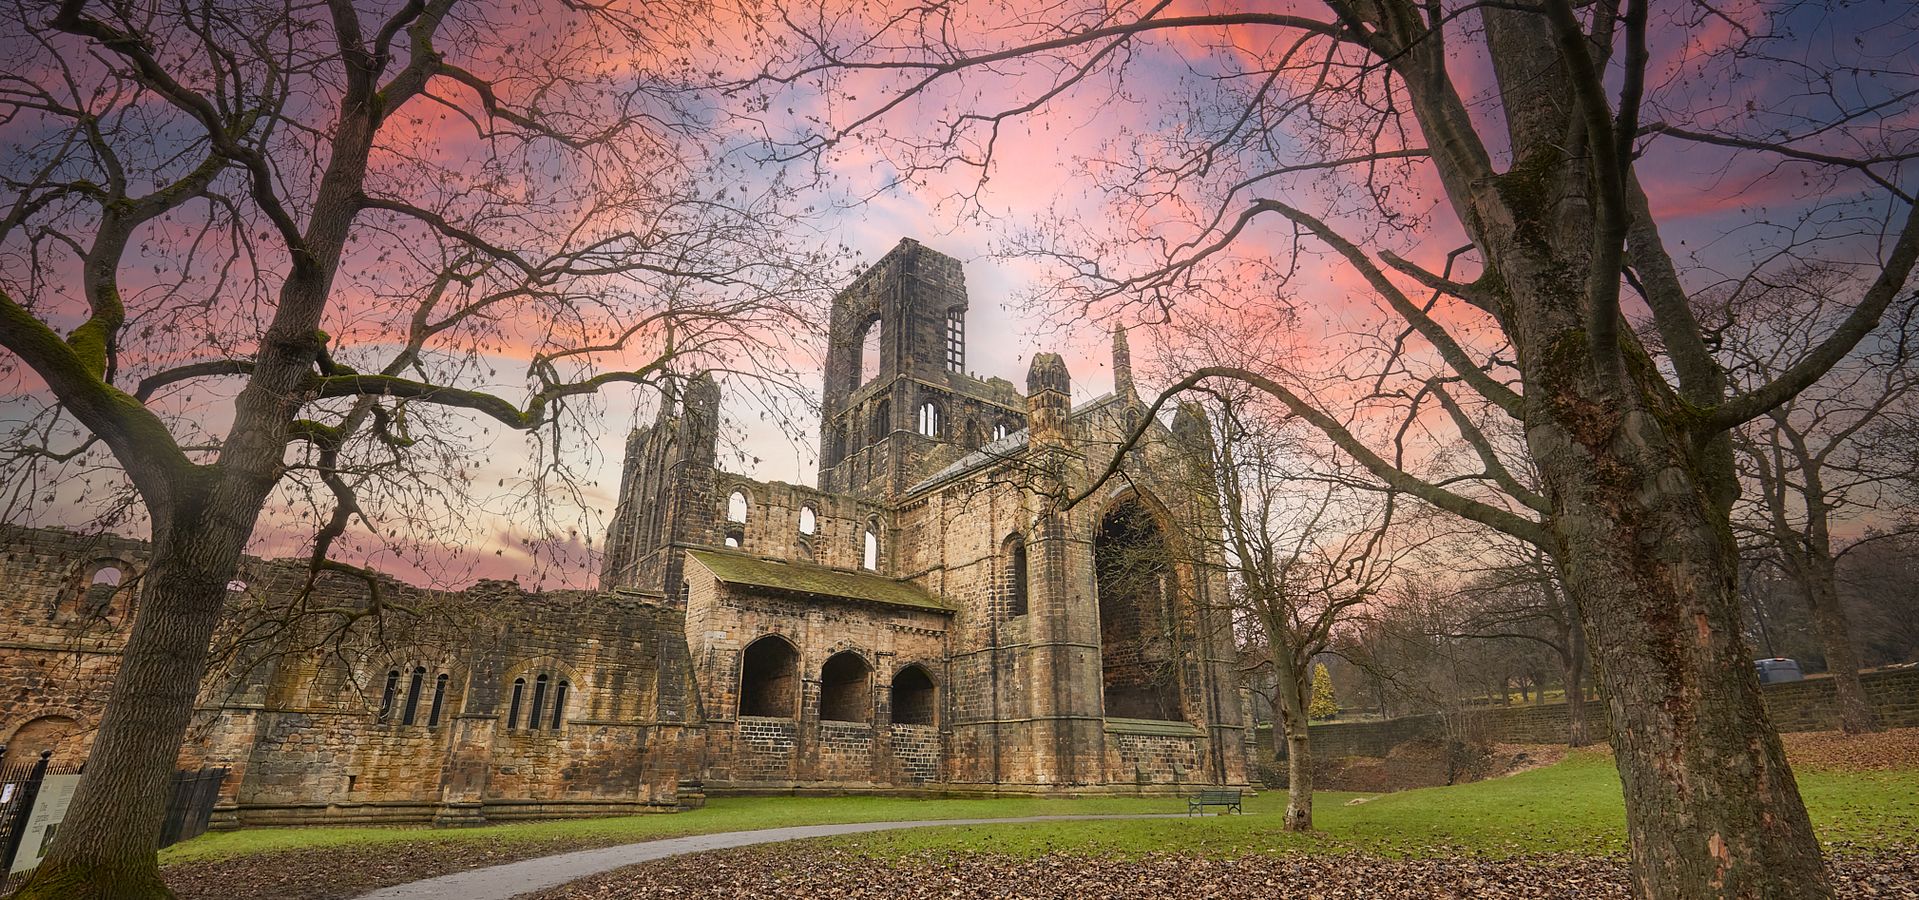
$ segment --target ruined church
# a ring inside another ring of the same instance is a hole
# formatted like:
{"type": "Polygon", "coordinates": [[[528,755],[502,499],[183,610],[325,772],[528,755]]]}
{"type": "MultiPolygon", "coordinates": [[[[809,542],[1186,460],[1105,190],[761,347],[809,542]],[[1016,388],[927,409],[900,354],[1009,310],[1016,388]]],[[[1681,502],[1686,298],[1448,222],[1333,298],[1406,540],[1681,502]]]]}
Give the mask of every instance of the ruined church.
{"type": "MultiPolygon", "coordinates": [[[[651,422],[628,436],[618,504],[605,537],[599,591],[528,591],[511,582],[483,581],[457,595],[487,614],[451,630],[422,624],[343,647],[286,635],[274,647],[237,650],[205,684],[181,765],[231,768],[215,817],[223,823],[430,822],[443,825],[675,809],[724,792],[1145,793],[1247,783],[1251,736],[1218,558],[1190,538],[1218,521],[1198,469],[1206,427],[1190,412],[1151,422],[1133,383],[1124,332],[1114,333],[1111,392],[1073,406],[1071,375],[1057,354],[1036,354],[1020,387],[966,372],[968,298],[960,262],[905,239],[834,298],[824,379],[817,486],[760,481],[723,470],[717,452],[722,385],[708,375],[688,379],[651,422]],[[1111,465],[1117,472],[1069,509],[1058,500],[1086,492],[1111,465]],[[1144,421],[1146,440],[1117,452],[1144,421]]],[[[81,760],[133,611],[144,548],[134,540],[17,528],[0,533],[0,741],[9,764],[48,750],[81,760]]],[[[258,598],[311,590],[303,562],[248,560],[232,586],[239,620],[258,598]]],[[[323,577],[332,602],[366,603],[366,585],[323,577]]],[[[437,593],[390,580],[380,585],[386,603],[402,605],[437,593]]]]}

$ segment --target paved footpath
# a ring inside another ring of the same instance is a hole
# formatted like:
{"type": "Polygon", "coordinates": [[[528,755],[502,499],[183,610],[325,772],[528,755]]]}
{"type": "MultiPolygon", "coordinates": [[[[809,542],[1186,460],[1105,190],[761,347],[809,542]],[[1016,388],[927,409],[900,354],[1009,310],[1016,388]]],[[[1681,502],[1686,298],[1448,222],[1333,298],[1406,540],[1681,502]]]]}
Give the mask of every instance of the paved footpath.
{"type": "Polygon", "coordinates": [[[997,818],[901,821],[814,825],[719,833],[656,840],[559,854],[465,871],[377,890],[356,900],[501,900],[552,887],[625,866],[690,853],[794,840],[920,827],[1031,823],[1053,821],[1178,818],[1181,814],[1138,814],[1134,815],[1075,815],[997,818]]]}

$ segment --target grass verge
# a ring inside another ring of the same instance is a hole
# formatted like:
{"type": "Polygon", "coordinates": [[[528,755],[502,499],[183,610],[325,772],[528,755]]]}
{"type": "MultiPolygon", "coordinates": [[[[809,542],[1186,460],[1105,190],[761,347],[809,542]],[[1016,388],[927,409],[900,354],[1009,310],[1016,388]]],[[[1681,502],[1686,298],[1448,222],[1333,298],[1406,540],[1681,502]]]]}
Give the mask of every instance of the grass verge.
{"type": "MultiPolygon", "coordinates": [[[[1391,856],[1581,854],[1611,854],[1625,850],[1624,813],[1613,762],[1603,753],[1577,751],[1556,765],[1484,782],[1379,795],[1327,792],[1316,795],[1316,834],[1288,836],[1276,828],[1285,794],[1269,791],[1248,799],[1245,816],[1211,816],[1195,819],[1039,823],[1023,825],[937,827],[835,839],[840,844],[887,857],[931,849],[1030,855],[1059,851],[1126,856],[1173,851],[1225,857],[1253,853],[1362,851],[1391,856]]],[[[678,814],[529,823],[457,830],[375,827],[259,829],[210,834],[163,851],[163,866],[288,851],[397,845],[502,848],[520,844],[598,846],[676,836],[810,824],[876,821],[1184,811],[1184,802],[1165,798],[996,799],[820,798],[766,797],[713,799],[705,809],[678,814]]],[[[1801,789],[1822,839],[1844,847],[1874,848],[1910,844],[1919,830],[1919,771],[1849,773],[1811,772],[1799,775],[1801,789]]]]}

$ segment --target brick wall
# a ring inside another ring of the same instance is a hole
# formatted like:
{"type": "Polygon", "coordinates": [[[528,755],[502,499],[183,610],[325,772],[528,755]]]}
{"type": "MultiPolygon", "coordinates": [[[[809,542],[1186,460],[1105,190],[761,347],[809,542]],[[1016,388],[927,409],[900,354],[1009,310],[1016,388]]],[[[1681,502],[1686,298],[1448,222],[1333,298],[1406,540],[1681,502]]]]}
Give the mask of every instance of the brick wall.
{"type": "Polygon", "coordinates": [[[1121,773],[1130,773],[1132,782],[1139,784],[1185,784],[1206,780],[1200,768],[1200,743],[1198,738],[1151,735],[1113,734],[1108,737],[1118,760],[1117,767],[1121,773]]]}
{"type": "Polygon", "coordinates": [[[895,724],[890,726],[890,740],[892,752],[900,774],[900,780],[907,783],[920,784],[940,780],[940,734],[936,726],[895,724]]]}
{"type": "MultiPolygon", "coordinates": [[[[1410,740],[1441,734],[1445,728],[1436,714],[1375,721],[1322,723],[1309,727],[1315,753],[1327,756],[1386,756],[1393,747],[1410,740]]],[[[1460,727],[1487,740],[1514,743],[1560,743],[1567,738],[1567,710],[1563,703],[1476,709],[1460,727]]],[[[1832,680],[1816,676],[1803,681],[1764,686],[1764,698],[1773,723],[1782,732],[1834,730],[1839,727],[1832,680]]],[[[1890,727],[1919,727],[1919,667],[1863,673],[1862,680],[1884,724],[1890,727]]],[[[1603,702],[1591,701],[1585,705],[1593,740],[1602,742],[1607,734],[1607,708],[1603,702]]],[[[1261,756],[1272,755],[1272,731],[1260,730],[1261,756]]]]}
{"type": "Polygon", "coordinates": [[[736,749],[730,774],[741,780],[753,781],[784,782],[792,778],[798,734],[798,723],[791,719],[756,717],[739,717],[735,729],[736,749]]]}
{"type": "Polygon", "coordinates": [[[874,754],[875,734],[873,725],[863,723],[819,722],[815,755],[817,776],[822,780],[833,782],[853,782],[887,780],[876,777],[874,754]]]}

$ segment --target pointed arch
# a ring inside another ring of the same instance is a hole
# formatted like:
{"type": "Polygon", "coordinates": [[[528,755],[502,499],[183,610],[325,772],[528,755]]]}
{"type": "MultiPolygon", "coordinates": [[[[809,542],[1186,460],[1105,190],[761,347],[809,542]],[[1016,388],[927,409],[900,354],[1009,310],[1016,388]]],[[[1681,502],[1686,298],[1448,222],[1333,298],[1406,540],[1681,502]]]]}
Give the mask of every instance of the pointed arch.
{"type": "Polygon", "coordinates": [[[1013,532],[1001,544],[1001,598],[1006,617],[1026,616],[1029,611],[1030,574],[1026,542],[1022,533],[1013,532]]]}
{"type": "Polygon", "coordinates": [[[892,713],[892,723],[900,725],[937,725],[937,688],[931,676],[922,665],[915,663],[900,668],[893,678],[890,689],[890,706],[892,713]]]}
{"type": "Polygon", "coordinates": [[[862,326],[857,343],[857,355],[854,360],[856,366],[855,375],[852,381],[855,387],[862,385],[878,376],[883,365],[883,345],[885,326],[882,318],[875,315],[862,326]]]}
{"type": "Polygon", "coordinates": [[[862,536],[862,568],[869,571],[877,571],[880,553],[879,528],[877,520],[869,519],[862,536]]]}
{"type": "Polygon", "coordinates": [[[871,718],[871,682],[872,666],[857,652],[849,650],[836,653],[826,661],[821,670],[820,717],[823,721],[852,722],[869,722],[871,718]]]}
{"type": "Polygon", "coordinates": [[[1094,540],[1094,570],[1099,618],[1103,698],[1106,716],[1175,721],[1185,719],[1179,675],[1181,636],[1174,561],[1162,508],[1131,489],[1115,497],[1102,513],[1094,540]]]}
{"type": "Polygon", "coordinates": [[[800,653],[788,639],[776,634],[768,634],[757,639],[742,651],[738,706],[738,716],[794,718],[798,707],[800,653]]]}

